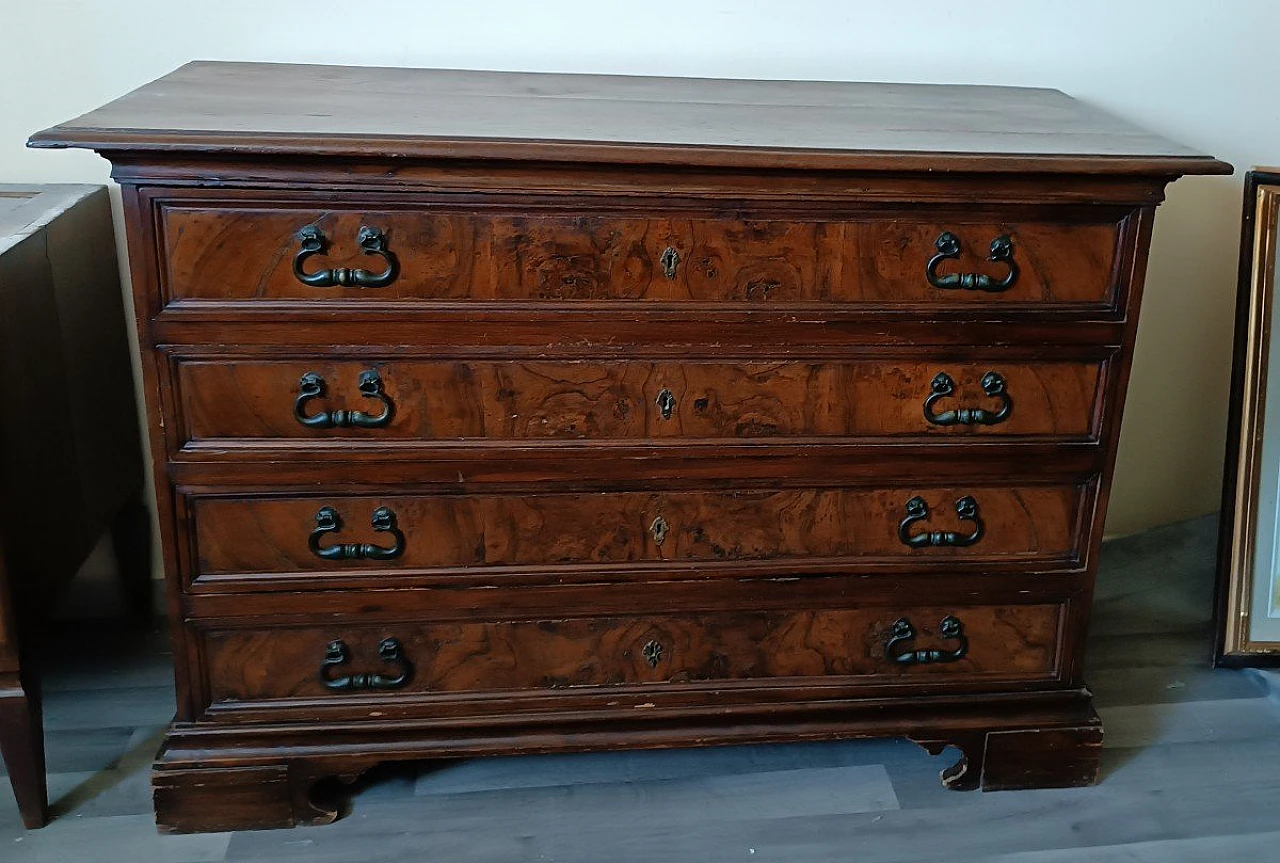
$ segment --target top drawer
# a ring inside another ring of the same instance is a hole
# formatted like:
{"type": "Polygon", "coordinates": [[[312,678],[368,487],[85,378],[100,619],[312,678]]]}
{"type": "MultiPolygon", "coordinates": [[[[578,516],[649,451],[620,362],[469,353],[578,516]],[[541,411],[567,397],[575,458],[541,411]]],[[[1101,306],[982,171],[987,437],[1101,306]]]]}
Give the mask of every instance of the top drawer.
{"type": "Polygon", "coordinates": [[[1084,309],[1112,308],[1118,276],[1123,220],[1111,211],[1036,221],[1004,221],[956,212],[895,217],[748,219],[679,214],[458,211],[424,205],[418,209],[335,207],[321,210],[299,204],[267,203],[227,207],[183,202],[164,205],[159,216],[168,300],[351,300],[368,303],[397,300],[718,303],[760,307],[822,303],[935,309],[1017,308],[1051,303],[1084,309]]]}

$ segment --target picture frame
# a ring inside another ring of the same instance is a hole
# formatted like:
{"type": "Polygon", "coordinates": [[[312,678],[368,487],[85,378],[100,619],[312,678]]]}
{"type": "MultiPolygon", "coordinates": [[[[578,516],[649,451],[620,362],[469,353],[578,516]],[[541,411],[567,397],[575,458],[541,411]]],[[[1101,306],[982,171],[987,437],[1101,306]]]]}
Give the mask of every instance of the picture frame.
{"type": "Polygon", "coordinates": [[[1256,168],[1245,175],[1231,396],[1218,554],[1214,664],[1227,667],[1280,666],[1280,328],[1276,306],[1280,295],[1277,250],[1280,245],[1280,168],[1256,168]]]}

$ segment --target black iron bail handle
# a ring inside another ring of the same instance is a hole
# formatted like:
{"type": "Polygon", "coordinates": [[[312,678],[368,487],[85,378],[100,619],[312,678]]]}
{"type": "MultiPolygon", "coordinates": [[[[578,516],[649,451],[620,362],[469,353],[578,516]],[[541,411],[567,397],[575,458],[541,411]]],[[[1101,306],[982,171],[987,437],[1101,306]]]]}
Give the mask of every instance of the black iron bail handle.
{"type": "Polygon", "coordinates": [[[957,643],[951,650],[929,649],[913,649],[907,644],[916,638],[916,631],[907,618],[900,618],[893,625],[890,631],[890,636],[885,648],[885,654],[888,659],[899,664],[926,664],[955,662],[964,657],[968,650],[968,640],[964,633],[961,621],[956,616],[947,616],[941,622],[939,631],[942,638],[957,643]]]}
{"type": "Polygon", "coordinates": [[[322,544],[326,537],[341,530],[342,520],[337,510],[330,506],[324,506],[315,515],[315,526],[309,536],[308,544],[311,551],[315,556],[325,560],[390,560],[402,556],[405,546],[405,536],[398,527],[395,513],[388,507],[378,507],[372,514],[371,523],[374,530],[389,535],[393,540],[391,546],[381,546],[371,543],[337,543],[327,546],[322,544]]]}
{"type": "Polygon", "coordinates": [[[934,407],[939,401],[954,395],[956,387],[953,379],[945,372],[939,372],[931,382],[930,392],[923,404],[923,415],[930,424],[941,426],[964,425],[995,425],[1001,423],[1011,415],[1013,402],[1006,390],[1006,382],[1002,375],[994,371],[989,371],[982,378],[980,384],[986,396],[998,400],[999,406],[994,411],[983,408],[959,408],[936,413],[934,407]]]}
{"type": "Polygon", "coordinates": [[[992,240],[989,248],[988,261],[1007,266],[1007,272],[1004,278],[998,280],[986,274],[972,273],[956,273],[945,275],[938,275],[939,266],[946,261],[958,259],[961,252],[961,240],[954,234],[948,231],[941,234],[935,242],[936,253],[927,264],[926,277],[929,284],[937,289],[952,290],[956,289],[989,292],[1001,292],[1007,290],[1015,284],[1020,271],[1014,257],[1013,240],[1007,235],[1001,235],[992,240]]]}
{"type": "Polygon", "coordinates": [[[310,257],[324,254],[331,244],[319,226],[313,224],[301,228],[295,236],[301,247],[293,259],[293,272],[298,281],[312,287],[331,287],[380,288],[393,283],[398,271],[398,261],[389,249],[386,235],[380,228],[362,225],[357,235],[357,242],[364,254],[381,257],[384,262],[383,271],[377,274],[361,268],[329,268],[310,273],[305,271],[304,264],[310,257]]]}
{"type": "Polygon", "coordinates": [[[381,411],[375,415],[359,410],[338,409],[310,414],[306,412],[309,400],[322,398],[325,394],[327,385],[323,377],[314,372],[306,372],[300,379],[294,406],[294,417],[301,425],[311,428],[379,428],[388,425],[394,412],[394,406],[385,392],[383,382],[377,370],[368,369],[361,372],[358,382],[358,390],[364,398],[371,399],[381,404],[381,411]]]}
{"type": "Polygon", "coordinates": [[[412,676],[413,666],[403,654],[403,647],[397,638],[387,637],[378,646],[378,659],[391,666],[395,673],[390,675],[379,673],[360,673],[338,674],[350,659],[350,651],[343,640],[334,640],[328,644],[319,671],[319,677],[325,687],[335,690],[383,690],[396,689],[405,685],[412,676]]]}
{"type": "Polygon", "coordinates": [[[901,542],[911,548],[942,547],[964,547],[973,545],[983,537],[984,526],[979,516],[977,501],[971,496],[966,496],[956,501],[955,510],[961,521],[969,522],[974,526],[970,534],[963,534],[953,531],[926,531],[919,533],[911,533],[912,526],[929,518],[930,510],[924,499],[914,495],[905,505],[907,515],[898,525],[898,535],[901,542]]]}

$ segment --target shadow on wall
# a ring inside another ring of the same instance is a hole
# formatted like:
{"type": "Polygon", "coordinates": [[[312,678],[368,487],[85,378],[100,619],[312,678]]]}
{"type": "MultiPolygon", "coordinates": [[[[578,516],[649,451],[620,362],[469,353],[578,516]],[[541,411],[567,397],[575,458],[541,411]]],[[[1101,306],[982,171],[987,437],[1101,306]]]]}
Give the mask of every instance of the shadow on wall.
{"type": "Polygon", "coordinates": [[[1233,338],[1241,199],[1241,177],[1248,166],[1237,166],[1235,177],[1189,177],[1170,185],[1166,203],[1157,210],[1143,305],[1106,530],[1108,536],[1120,536],[1210,512],[1218,507],[1224,459],[1233,338]]]}

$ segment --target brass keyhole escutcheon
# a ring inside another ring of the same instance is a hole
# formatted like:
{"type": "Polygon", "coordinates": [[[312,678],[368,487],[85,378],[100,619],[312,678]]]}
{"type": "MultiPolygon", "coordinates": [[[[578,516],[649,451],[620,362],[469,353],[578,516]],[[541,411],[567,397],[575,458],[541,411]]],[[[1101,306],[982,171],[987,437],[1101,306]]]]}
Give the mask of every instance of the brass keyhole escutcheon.
{"type": "Polygon", "coordinates": [[[651,640],[644,645],[642,649],[642,654],[651,668],[655,668],[660,661],[663,655],[663,647],[657,640],[651,640]]]}
{"type": "Polygon", "coordinates": [[[669,532],[670,528],[668,524],[662,516],[657,516],[651,524],[650,531],[656,544],[661,546],[669,532]]]}

